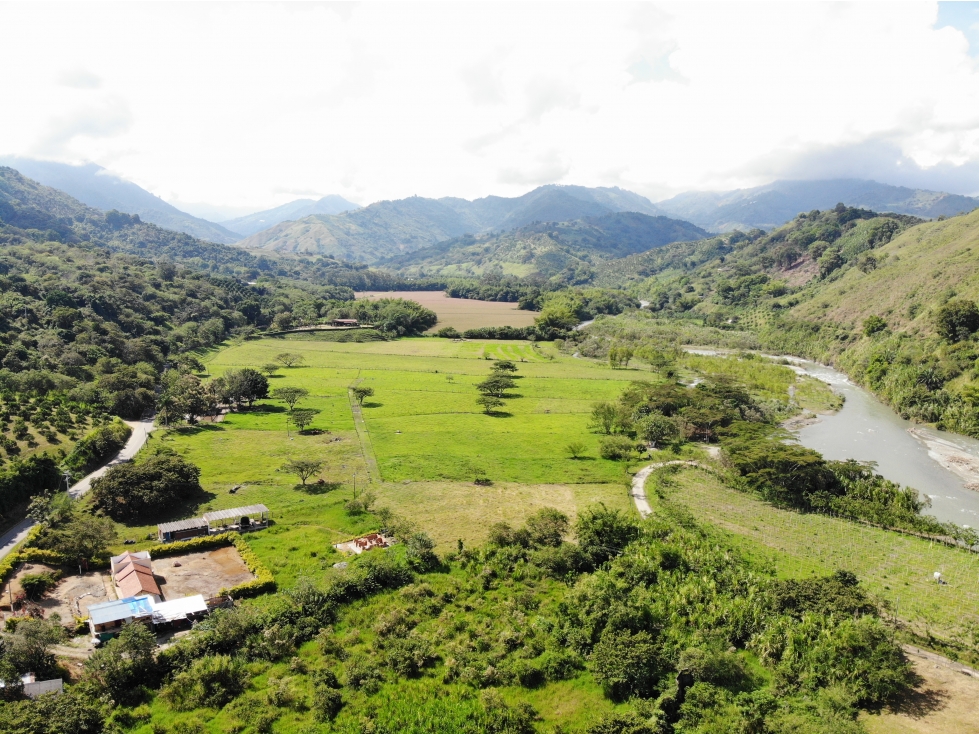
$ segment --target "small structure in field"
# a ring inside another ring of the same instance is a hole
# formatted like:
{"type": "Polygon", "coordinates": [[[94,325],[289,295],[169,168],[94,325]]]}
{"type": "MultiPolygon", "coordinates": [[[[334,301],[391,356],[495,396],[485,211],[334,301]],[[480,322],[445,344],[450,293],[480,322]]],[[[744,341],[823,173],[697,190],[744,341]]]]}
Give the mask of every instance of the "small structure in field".
{"type": "Polygon", "coordinates": [[[356,319],[338,319],[332,319],[332,326],[337,327],[358,327],[360,322],[356,319]]]}
{"type": "Polygon", "coordinates": [[[335,544],[333,548],[345,552],[350,552],[358,554],[377,548],[386,548],[391,546],[395,542],[393,538],[384,536],[378,533],[372,533],[346,542],[335,544]]]}
{"type": "Polygon", "coordinates": [[[257,504],[248,506],[215,511],[206,513],[202,516],[207,525],[208,533],[221,532],[229,530],[238,530],[243,531],[267,527],[271,516],[269,509],[263,504],[257,504]]]}
{"type": "Polygon", "coordinates": [[[152,571],[152,564],[147,550],[135,553],[124,553],[111,559],[110,563],[114,583],[119,590],[121,598],[134,597],[152,597],[156,602],[160,600],[162,593],[152,571]]]}
{"type": "Polygon", "coordinates": [[[208,522],[202,518],[193,518],[158,524],[158,539],[162,542],[170,542],[208,535],[208,522]]]}

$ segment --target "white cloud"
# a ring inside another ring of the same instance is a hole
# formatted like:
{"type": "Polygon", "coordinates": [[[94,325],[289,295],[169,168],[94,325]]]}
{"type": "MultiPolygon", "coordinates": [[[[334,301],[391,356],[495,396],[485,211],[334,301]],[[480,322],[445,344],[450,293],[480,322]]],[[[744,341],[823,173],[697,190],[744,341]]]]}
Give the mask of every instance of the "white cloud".
{"type": "Polygon", "coordinates": [[[513,195],[545,182],[624,186],[659,198],[685,188],[725,188],[761,184],[776,176],[869,176],[974,194],[979,189],[979,74],[963,30],[938,20],[937,4],[678,3],[356,4],[354,3],[0,4],[0,26],[6,29],[0,64],[19,73],[0,75],[0,94],[8,104],[31,114],[4,116],[1,153],[96,161],[164,197],[225,206],[268,206],[286,202],[298,191],[337,193],[363,202],[409,195],[513,195]]]}

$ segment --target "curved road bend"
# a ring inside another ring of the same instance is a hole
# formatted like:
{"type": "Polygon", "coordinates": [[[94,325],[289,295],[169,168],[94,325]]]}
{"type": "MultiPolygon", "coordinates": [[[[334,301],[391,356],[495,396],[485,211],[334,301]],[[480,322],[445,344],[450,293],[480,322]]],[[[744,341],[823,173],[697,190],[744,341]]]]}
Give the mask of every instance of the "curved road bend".
{"type": "MultiPolygon", "coordinates": [[[[113,465],[130,461],[148,440],[149,432],[154,431],[153,418],[143,420],[126,422],[132,429],[132,433],[126,444],[115,457],[106,464],[83,478],[69,489],[69,493],[73,498],[78,499],[90,490],[92,479],[100,477],[113,465]]],[[[0,560],[9,554],[17,544],[23,541],[31,527],[35,524],[30,518],[26,518],[0,537],[0,560]]]]}

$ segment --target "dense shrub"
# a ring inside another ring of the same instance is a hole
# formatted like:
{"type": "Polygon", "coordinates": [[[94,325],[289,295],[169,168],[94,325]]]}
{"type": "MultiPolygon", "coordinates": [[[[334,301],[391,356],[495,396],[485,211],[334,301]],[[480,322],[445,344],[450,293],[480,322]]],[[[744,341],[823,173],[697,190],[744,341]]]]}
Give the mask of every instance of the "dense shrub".
{"type": "Polygon", "coordinates": [[[248,680],[248,674],[241,660],[222,655],[203,657],[195,662],[189,669],[176,675],[162,690],[160,696],[175,711],[185,711],[197,708],[221,708],[244,691],[248,680]]]}

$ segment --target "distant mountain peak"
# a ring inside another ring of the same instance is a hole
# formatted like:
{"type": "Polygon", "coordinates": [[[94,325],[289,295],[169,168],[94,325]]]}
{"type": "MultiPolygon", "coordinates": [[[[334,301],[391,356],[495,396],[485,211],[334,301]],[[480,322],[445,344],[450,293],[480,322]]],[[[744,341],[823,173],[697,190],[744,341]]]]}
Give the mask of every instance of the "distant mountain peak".
{"type": "Polygon", "coordinates": [[[0,164],[5,165],[42,184],[63,191],[88,206],[105,211],[116,210],[131,214],[137,214],[143,220],[202,239],[223,244],[229,244],[241,238],[235,233],[219,225],[183,212],[150,192],[94,163],[70,164],[8,156],[0,158],[0,164]]]}
{"type": "Polygon", "coordinates": [[[539,187],[519,197],[488,196],[470,201],[455,197],[432,199],[417,196],[376,202],[360,209],[330,215],[316,214],[290,222],[281,222],[240,242],[243,247],[278,251],[326,254],[349,260],[371,263],[414,251],[462,235],[512,230],[536,222],[566,222],[620,212],[633,212],[659,217],[665,213],[643,196],[618,188],[596,188],[556,184],[539,187]]]}
{"type": "Polygon", "coordinates": [[[863,179],[829,179],[825,180],[780,180],[758,187],[719,192],[685,192],[665,201],[657,202],[657,206],[671,215],[685,219],[714,232],[756,228],[769,230],[791,221],[800,212],[831,209],[838,203],[878,211],[932,218],[950,216],[969,211],[979,205],[979,199],[954,194],[890,185],[863,179]]]}

